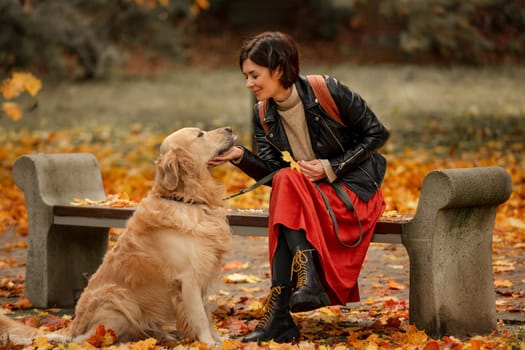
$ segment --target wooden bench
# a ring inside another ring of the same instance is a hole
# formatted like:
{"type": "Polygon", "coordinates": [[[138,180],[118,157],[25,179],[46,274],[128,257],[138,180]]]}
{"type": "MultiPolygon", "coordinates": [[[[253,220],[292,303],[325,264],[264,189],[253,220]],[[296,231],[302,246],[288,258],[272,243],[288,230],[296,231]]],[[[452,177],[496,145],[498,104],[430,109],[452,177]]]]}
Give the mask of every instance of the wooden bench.
{"type": "MultiPolygon", "coordinates": [[[[410,277],[409,306],[410,322],[434,337],[445,335],[463,336],[488,333],[496,327],[495,293],[493,284],[492,255],[492,236],[497,206],[507,200],[512,190],[510,176],[501,167],[477,167],[479,168],[436,170],[426,175],[422,186],[416,216],[391,219],[384,218],[378,221],[372,241],[384,243],[402,243],[408,252],[410,263],[410,277]]],[[[73,306],[75,296],[85,285],[84,275],[93,273],[98,267],[107,249],[109,227],[124,227],[134,208],[81,207],[69,205],[74,198],[88,198],[97,200],[106,198],[98,162],[93,155],[85,153],[70,154],[41,154],[23,155],[16,160],[13,169],[14,182],[24,191],[29,225],[25,294],[36,307],[73,306]]],[[[233,233],[240,235],[266,235],[268,218],[266,212],[233,210],[229,214],[229,222],[233,233]]]]}

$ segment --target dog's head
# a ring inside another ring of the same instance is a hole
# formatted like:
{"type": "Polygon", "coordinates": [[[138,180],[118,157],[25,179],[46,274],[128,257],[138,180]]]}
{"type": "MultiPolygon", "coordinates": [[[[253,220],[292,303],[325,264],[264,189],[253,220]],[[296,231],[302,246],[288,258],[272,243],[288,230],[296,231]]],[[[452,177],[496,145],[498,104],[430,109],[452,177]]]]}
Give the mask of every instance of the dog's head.
{"type": "Polygon", "coordinates": [[[156,161],[156,172],[154,188],[159,196],[178,197],[185,201],[201,202],[209,204],[212,199],[218,196],[219,187],[213,185],[214,182],[208,168],[208,163],[212,158],[229,150],[233,147],[235,140],[231,128],[227,127],[206,131],[192,127],[188,127],[179,130],[166,137],[160,145],[160,155],[156,161]]]}

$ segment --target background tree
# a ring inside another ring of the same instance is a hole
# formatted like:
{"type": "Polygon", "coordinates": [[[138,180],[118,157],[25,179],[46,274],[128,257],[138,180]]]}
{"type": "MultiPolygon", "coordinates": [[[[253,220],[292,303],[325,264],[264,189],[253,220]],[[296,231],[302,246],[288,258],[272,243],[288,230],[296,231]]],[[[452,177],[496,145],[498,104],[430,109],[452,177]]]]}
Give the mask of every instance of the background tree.
{"type": "Polygon", "coordinates": [[[126,54],[137,50],[146,51],[157,51],[177,58],[184,39],[184,29],[200,10],[205,9],[208,5],[207,0],[117,0],[113,1],[95,0],[88,1],[76,0],[40,0],[26,1],[0,0],[0,22],[2,26],[0,33],[0,65],[4,73],[17,69],[31,69],[39,72],[87,79],[101,77],[105,75],[112,64],[120,63],[126,54]]]}
{"type": "Polygon", "coordinates": [[[307,55],[327,62],[339,62],[349,61],[354,63],[401,62],[443,64],[470,64],[475,65],[522,62],[525,55],[525,3],[521,0],[409,0],[400,2],[396,0],[265,0],[102,0],[0,0],[0,69],[5,73],[21,68],[44,74],[86,79],[105,77],[113,71],[122,69],[139,57],[143,63],[165,60],[181,64],[222,63],[217,56],[223,54],[230,65],[241,40],[256,32],[269,29],[291,32],[305,47],[307,55]]]}

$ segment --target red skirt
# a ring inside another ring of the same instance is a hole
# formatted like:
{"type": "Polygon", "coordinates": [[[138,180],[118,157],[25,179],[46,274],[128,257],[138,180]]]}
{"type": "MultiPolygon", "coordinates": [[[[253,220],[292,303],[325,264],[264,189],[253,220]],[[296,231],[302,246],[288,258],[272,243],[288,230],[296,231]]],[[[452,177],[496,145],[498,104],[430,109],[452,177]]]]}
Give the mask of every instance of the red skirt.
{"type": "MultiPolygon", "coordinates": [[[[279,228],[280,224],[294,230],[304,230],[308,241],[312,244],[318,253],[322,271],[318,271],[321,279],[333,305],[344,305],[349,302],[359,301],[358,277],[377,223],[385,208],[385,204],[381,191],[377,191],[368,202],[364,202],[345,186],[343,187],[351,199],[362,226],[363,237],[361,243],[355,247],[349,248],[342,245],[337,238],[332,220],[319,191],[314,184],[299,172],[286,168],[278,172],[273,178],[269,212],[269,254],[271,267],[278,240],[279,228]]],[[[339,239],[347,245],[354,243],[359,237],[359,225],[355,214],[348,210],[328,183],[319,183],[318,185],[328,199],[337,220],[339,239]]]]}

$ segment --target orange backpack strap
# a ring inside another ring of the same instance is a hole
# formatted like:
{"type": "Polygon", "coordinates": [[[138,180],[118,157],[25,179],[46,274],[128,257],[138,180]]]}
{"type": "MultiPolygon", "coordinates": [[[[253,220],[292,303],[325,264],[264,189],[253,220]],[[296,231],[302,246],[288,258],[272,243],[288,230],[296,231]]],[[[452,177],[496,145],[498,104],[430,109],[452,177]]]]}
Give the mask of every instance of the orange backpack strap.
{"type": "Polygon", "coordinates": [[[258,112],[260,121],[264,130],[267,131],[268,131],[268,127],[265,123],[264,121],[267,108],[267,100],[263,100],[258,102],[258,112]]]}
{"type": "Polygon", "coordinates": [[[307,78],[313,90],[315,95],[319,102],[321,106],[326,112],[330,117],[343,126],[345,126],[345,124],[342,120],[337,106],[327,86],[325,78],[321,75],[306,75],[307,78]]]}

